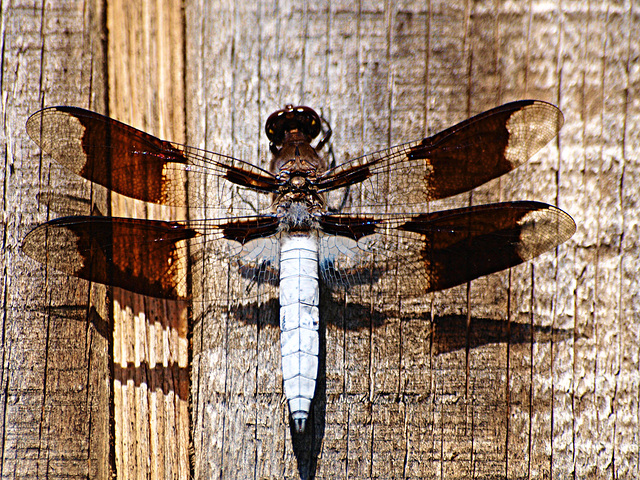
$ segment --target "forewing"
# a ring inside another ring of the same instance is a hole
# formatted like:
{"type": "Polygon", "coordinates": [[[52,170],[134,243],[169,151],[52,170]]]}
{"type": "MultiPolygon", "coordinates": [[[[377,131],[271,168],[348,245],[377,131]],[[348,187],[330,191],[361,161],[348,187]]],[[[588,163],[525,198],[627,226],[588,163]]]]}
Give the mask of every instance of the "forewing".
{"type": "Polygon", "coordinates": [[[118,287],[147,296],[177,300],[199,297],[203,293],[197,283],[187,285],[187,267],[196,268],[206,259],[210,260],[206,274],[219,275],[238,272],[238,278],[246,278],[251,283],[274,283],[278,273],[279,241],[273,236],[277,231],[278,222],[275,217],[269,216],[187,222],[173,222],[110,217],[72,216],[56,219],[36,227],[24,239],[22,248],[27,255],[62,272],[94,282],[118,287]]]}
{"type": "Polygon", "coordinates": [[[475,116],[424,140],[386,149],[355,159],[328,171],[317,180],[318,190],[327,192],[349,186],[351,190],[351,204],[346,211],[367,211],[403,207],[403,211],[417,212],[424,211],[423,205],[430,201],[447,197],[470,190],[521,165],[557,135],[563,123],[563,117],[559,109],[545,101],[525,100],[506,104],[475,116]]]}
{"type": "Polygon", "coordinates": [[[27,121],[27,131],[31,138],[47,153],[66,168],[82,177],[123,195],[147,202],[180,207],[195,206],[206,208],[212,217],[227,216],[232,199],[236,201],[234,211],[241,215],[256,209],[255,202],[242,213],[241,198],[234,194],[237,189],[268,193],[278,188],[275,177],[270,173],[248,163],[234,158],[165,141],[105,116],[76,107],[61,106],[44,109],[33,114],[27,121]]]}
{"type": "Polygon", "coordinates": [[[365,216],[327,215],[321,219],[320,264],[323,281],[331,287],[348,289],[373,283],[389,295],[412,297],[428,292],[446,289],[527,261],[559,245],[570,238],[575,231],[575,224],[570,216],[558,208],[543,203],[526,201],[501,203],[416,215],[373,215],[365,216]]]}

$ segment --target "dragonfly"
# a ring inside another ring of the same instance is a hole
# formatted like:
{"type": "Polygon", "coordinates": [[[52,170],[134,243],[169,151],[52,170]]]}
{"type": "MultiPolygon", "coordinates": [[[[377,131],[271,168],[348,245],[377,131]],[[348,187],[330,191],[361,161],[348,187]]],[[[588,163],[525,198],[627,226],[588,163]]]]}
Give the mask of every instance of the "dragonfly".
{"type": "Polygon", "coordinates": [[[467,192],[522,165],[557,135],[564,121],[559,108],[539,100],[520,100],[493,108],[429,137],[371,153],[332,166],[323,152],[333,132],[328,122],[309,107],[288,105],[267,117],[265,128],[272,157],[269,170],[233,157],[164,140],[97,113],[68,105],[46,108],[31,115],[26,124],[28,135],[59,164],[81,177],[121,195],[146,202],[180,208],[188,213],[183,220],[171,221],[105,216],[71,216],[54,219],[32,229],[21,245],[25,254],[66,274],[148,296],[174,300],[193,300],[203,294],[197,281],[185,287],[184,265],[198,265],[213,258],[213,273],[233,275],[246,286],[241,291],[249,300],[261,285],[270,285],[279,297],[281,362],[283,385],[294,431],[304,432],[316,387],[319,349],[319,288],[345,293],[374,285],[388,295],[412,298],[466,283],[485,275],[518,265],[562,244],[574,234],[576,226],[570,215],[555,206],[535,201],[513,201],[430,212],[429,202],[467,192]]]}

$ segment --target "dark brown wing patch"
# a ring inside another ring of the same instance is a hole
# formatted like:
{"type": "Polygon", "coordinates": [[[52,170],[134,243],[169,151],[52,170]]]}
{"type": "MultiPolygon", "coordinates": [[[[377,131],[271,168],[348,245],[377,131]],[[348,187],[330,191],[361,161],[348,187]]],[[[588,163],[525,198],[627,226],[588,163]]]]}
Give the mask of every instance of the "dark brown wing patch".
{"type": "Polygon", "coordinates": [[[253,217],[250,219],[239,219],[235,221],[231,221],[221,224],[219,227],[223,234],[224,238],[236,241],[242,244],[255,239],[270,236],[276,234],[278,230],[279,222],[278,217],[274,216],[267,216],[253,217]]]}
{"type": "Polygon", "coordinates": [[[475,116],[422,141],[420,145],[411,148],[408,154],[408,159],[423,159],[430,165],[425,180],[430,187],[430,200],[444,198],[470,190],[510,171],[524,163],[552,139],[556,136],[563,123],[562,113],[554,106],[545,102],[526,100],[503,105],[475,116]]]}
{"type": "Polygon", "coordinates": [[[348,216],[328,215],[321,223],[323,231],[333,228],[334,235],[320,236],[320,262],[323,279],[330,287],[347,289],[374,282],[378,284],[381,291],[402,297],[418,296],[427,292],[441,290],[465,283],[482,276],[515,266],[539,255],[568,240],[575,231],[575,224],[572,218],[560,209],[544,203],[525,201],[484,205],[417,215],[397,214],[368,215],[352,219],[348,216]]]}
{"type": "Polygon", "coordinates": [[[166,175],[166,164],[170,162],[175,163],[186,163],[184,156],[169,143],[109,118],[96,113],[73,107],[62,106],[45,109],[35,113],[27,120],[27,131],[31,138],[46,152],[62,165],[80,176],[118,193],[134,198],[160,204],[167,203],[167,192],[169,179],[166,175]]]}
{"type": "Polygon", "coordinates": [[[24,239],[22,248],[25,253],[36,260],[68,274],[94,282],[120,287],[133,292],[149,296],[170,299],[187,299],[186,285],[178,285],[175,279],[184,279],[185,275],[176,273],[176,269],[185,267],[180,263],[185,250],[180,248],[180,243],[194,238],[198,235],[196,231],[178,222],[172,222],[106,217],[75,216],[56,219],[36,227],[24,239]]]}
{"type": "Polygon", "coordinates": [[[357,240],[365,236],[374,234],[376,231],[376,226],[379,222],[372,216],[344,215],[334,214],[321,216],[319,221],[322,231],[328,234],[337,235],[357,240]]]}
{"type": "Polygon", "coordinates": [[[186,206],[188,202],[185,186],[188,172],[192,175],[201,173],[222,177],[235,184],[260,191],[271,192],[277,189],[278,183],[273,175],[247,163],[228,157],[187,147],[160,139],[110,118],[76,107],[60,106],[45,109],[33,114],[27,121],[27,132],[37,144],[63,166],[82,177],[128,197],[159,204],[178,206],[186,206]]]}
{"type": "Polygon", "coordinates": [[[569,239],[575,231],[575,223],[568,214],[553,206],[538,202],[522,201],[478,206],[419,215],[399,226],[400,230],[418,233],[423,237],[424,245],[421,251],[421,257],[427,280],[427,291],[441,290],[470,281],[479,277],[515,266],[533,258],[557,246],[569,239]]]}
{"type": "Polygon", "coordinates": [[[351,185],[354,201],[351,211],[378,205],[395,206],[411,204],[422,205],[429,201],[443,198],[470,190],[521,165],[557,135],[563,123],[562,113],[554,106],[542,101],[524,100],[506,104],[475,116],[422,141],[401,145],[360,157],[328,171],[319,178],[316,184],[319,191],[329,191],[351,185]]]}

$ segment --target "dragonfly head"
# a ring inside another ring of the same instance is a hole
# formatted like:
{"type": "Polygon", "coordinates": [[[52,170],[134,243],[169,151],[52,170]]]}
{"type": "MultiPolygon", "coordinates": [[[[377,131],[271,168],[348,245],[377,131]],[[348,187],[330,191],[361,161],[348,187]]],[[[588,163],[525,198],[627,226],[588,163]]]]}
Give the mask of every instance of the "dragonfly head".
{"type": "Polygon", "coordinates": [[[279,110],[270,115],[266,122],[265,129],[268,138],[273,145],[282,145],[288,132],[296,130],[302,133],[309,142],[318,136],[321,131],[321,121],[319,116],[311,107],[287,105],[284,109],[279,110]]]}

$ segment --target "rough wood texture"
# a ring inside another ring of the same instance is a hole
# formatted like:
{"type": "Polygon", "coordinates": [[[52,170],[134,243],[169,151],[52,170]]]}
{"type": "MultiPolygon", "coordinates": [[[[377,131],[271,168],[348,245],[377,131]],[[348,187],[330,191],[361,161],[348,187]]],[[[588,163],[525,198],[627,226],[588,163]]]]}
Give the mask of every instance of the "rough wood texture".
{"type": "Polygon", "coordinates": [[[107,297],[104,287],[88,289],[88,284],[46,269],[20,254],[19,243],[32,226],[52,217],[93,212],[144,216],[145,210],[133,207],[125,212],[116,204],[109,205],[103,191],[69,174],[41,154],[25,133],[24,124],[29,113],[45,106],[63,104],[83,106],[102,112],[112,111],[113,115],[156,134],[179,140],[184,137],[182,9],[179,3],[132,5],[109,4],[107,20],[99,3],[88,2],[48,2],[43,9],[24,4],[4,9],[5,39],[3,80],[5,127],[3,131],[5,167],[2,171],[4,190],[3,322],[2,429],[2,478],[170,478],[189,477],[188,347],[186,309],[150,302],[118,291],[107,297]],[[113,354],[116,362],[110,371],[109,356],[113,354]],[[107,91],[107,65],[111,81],[107,91]]]}
{"type": "Polygon", "coordinates": [[[267,165],[268,151],[262,128],[267,115],[287,103],[306,104],[321,111],[334,127],[334,150],[339,161],[392,144],[423,137],[495,105],[521,98],[540,98],[560,105],[567,120],[561,135],[529,165],[468,195],[435,204],[433,208],[515,199],[535,199],[559,205],[575,216],[579,231],[570,242],[524,266],[411,302],[379,297],[345,298],[342,304],[325,299],[326,381],[320,383],[312,434],[292,440],[281,385],[275,305],[260,305],[239,320],[228,314],[238,304],[231,289],[227,308],[205,310],[195,317],[193,377],[196,478],[560,478],[574,474],[580,478],[631,478],[638,475],[638,286],[634,270],[638,257],[638,81],[638,8],[631,2],[382,2],[193,2],[187,4],[187,142],[267,165]]]}
{"type": "MultiPolygon", "coordinates": [[[[638,295],[640,140],[640,10],[634,2],[533,1],[327,2],[212,2],[186,1],[186,63],[182,65],[173,39],[175,25],[159,3],[111,17],[110,34],[121,28],[130,50],[110,50],[109,84],[122,98],[109,97],[111,113],[161,136],[181,141],[183,121],[187,143],[268,165],[268,147],[263,131],[265,116],[288,102],[306,104],[321,111],[334,127],[334,149],[338,161],[389,145],[420,138],[493,106],[519,98],[541,98],[559,105],[567,120],[559,138],[527,166],[469,194],[433,205],[433,209],[511,199],[534,199],[556,204],[574,215],[579,230],[570,242],[526,265],[411,302],[380,297],[323,299],[326,355],[310,435],[292,439],[282,390],[275,304],[245,307],[239,320],[237,290],[227,290],[227,279],[205,279],[215,288],[208,299],[229,303],[222,309],[197,302],[193,316],[192,426],[195,478],[638,478],[639,301],[638,295]],[[186,76],[185,98],[170,91],[186,76]],[[137,76],[131,66],[146,65],[137,76]]],[[[19,253],[20,241],[31,226],[48,218],[89,209],[90,192],[90,187],[42,159],[24,132],[25,116],[45,104],[68,103],[106,110],[99,6],[77,2],[47,2],[44,11],[30,4],[3,6],[3,204],[3,317],[1,397],[2,478],[71,476],[106,479],[117,464],[119,479],[146,476],[185,478],[184,353],[179,316],[152,313],[137,300],[123,300],[137,316],[136,329],[122,349],[119,403],[133,416],[115,418],[113,451],[109,453],[109,393],[107,351],[110,327],[103,307],[90,308],[88,285],[34,264],[19,253]],[[162,332],[171,332],[176,350],[152,371],[139,340],[162,332]],[[36,195],[51,189],[60,195],[44,196],[50,206],[36,201],[36,195]],[[165,414],[153,420],[154,404],[165,402],[165,414]],[[179,380],[156,390],[160,377],[179,380]]]]}
{"type": "Polygon", "coordinates": [[[101,36],[103,19],[98,2],[86,2],[85,8],[64,0],[38,4],[14,2],[2,8],[3,41],[2,58],[3,127],[2,132],[2,237],[2,363],[0,412],[2,419],[0,430],[0,476],[7,478],[110,478],[109,412],[110,392],[108,352],[109,330],[108,309],[104,301],[104,289],[89,289],[88,284],[47,269],[24,256],[20,250],[21,239],[35,225],[50,218],[73,213],[89,213],[93,201],[104,206],[104,196],[93,195],[87,184],[67,174],[58,166],[41,157],[39,150],[26,134],[25,121],[29,114],[46,105],[71,104],[103,110],[105,90],[104,59],[101,36]]]}
{"type": "MultiPolygon", "coordinates": [[[[135,479],[189,478],[189,394],[188,311],[185,304],[155,300],[114,288],[114,404],[115,431],[114,445],[118,478],[135,479]]],[[[107,2],[109,93],[109,112],[111,116],[157,136],[180,142],[184,141],[184,113],[183,16],[180,2],[169,0],[136,2],[115,0],[107,2]]],[[[135,202],[112,195],[111,214],[117,216],[172,219],[184,217],[185,213],[172,209],[135,202]]]]}

